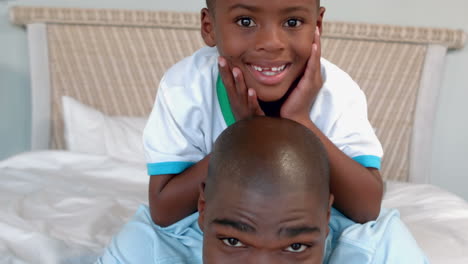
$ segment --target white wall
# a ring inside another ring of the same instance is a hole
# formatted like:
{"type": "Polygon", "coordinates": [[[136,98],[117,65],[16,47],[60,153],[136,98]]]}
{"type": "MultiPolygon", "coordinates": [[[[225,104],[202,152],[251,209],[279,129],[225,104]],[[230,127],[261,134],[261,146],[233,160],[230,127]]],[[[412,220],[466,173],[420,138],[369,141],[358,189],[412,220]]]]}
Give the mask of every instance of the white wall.
{"type": "Polygon", "coordinates": [[[26,37],[23,31],[14,28],[8,24],[6,3],[0,2],[0,160],[10,154],[25,150],[29,147],[30,116],[29,91],[29,84],[28,69],[26,49],[26,37]]]}
{"type": "MultiPolygon", "coordinates": [[[[432,172],[430,176],[433,183],[452,191],[468,199],[468,162],[464,160],[468,157],[468,103],[464,102],[468,99],[468,47],[464,51],[450,52],[448,56],[444,82],[439,100],[439,107],[436,119],[432,164],[428,164],[432,172]]],[[[0,159],[17,152],[25,150],[29,147],[30,112],[29,99],[29,86],[26,41],[25,35],[22,29],[9,25],[6,14],[7,4],[0,0],[0,121],[0,159]]],[[[334,20],[439,27],[460,28],[468,32],[468,1],[464,0],[352,0],[322,0],[322,4],[328,8],[326,19],[334,20]]],[[[204,0],[68,0],[19,0],[17,1],[6,1],[12,4],[114,8],[150,9],[159,10],[192,11],[197,12],[204,4],[204,0]]]]}

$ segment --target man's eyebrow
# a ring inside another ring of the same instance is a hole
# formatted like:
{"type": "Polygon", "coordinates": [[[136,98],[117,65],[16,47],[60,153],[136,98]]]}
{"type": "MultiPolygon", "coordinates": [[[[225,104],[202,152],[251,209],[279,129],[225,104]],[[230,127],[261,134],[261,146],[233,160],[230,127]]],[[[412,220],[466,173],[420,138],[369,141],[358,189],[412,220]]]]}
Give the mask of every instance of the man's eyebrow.
{"type": "Polygon", "coordinates": [[[303,234],[320,233],[321,231],[319,227],[311,226],[301,226],[297,227],[290,227],[282,228],[278,231],[278,235],[281,236],[285,236],[289,238],[292,238],[303,234]]]}
{"type": "Polygon", "coordinates": [[[240,221],[232,220],[224,218],[222,219],[215,219],[212,223],[219,225],[220,225],[233,228],[241,232],[254,233],[256,232],[256,229],[250,225],[242,222],[240,221]]]}
{"type": "Polygon", "coordinates": [[[244,4],[236,4],[234,5],[230,7],[229,6],[229,11],[231,11],[235,9],[246,9],[252,12],[256,12],[260,10],[260,8],[258,7],[253,6],[244,4]]]}

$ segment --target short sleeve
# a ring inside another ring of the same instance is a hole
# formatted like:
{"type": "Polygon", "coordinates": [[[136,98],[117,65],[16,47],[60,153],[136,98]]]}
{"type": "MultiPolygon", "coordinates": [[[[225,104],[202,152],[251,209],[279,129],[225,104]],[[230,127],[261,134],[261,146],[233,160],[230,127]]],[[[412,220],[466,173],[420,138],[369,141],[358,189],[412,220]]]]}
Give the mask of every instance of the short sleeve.
{"type": "Polygon", "coordinates": [[[350,86],[351,92],[348,94],[349,98],[343,102],[345,102],[339,116],[331,129],[330,137],[337,147],[339,148],[348,156],[365,167],[380,169],[383,152],[381,144],[376,135],[368,119],[366,98],[362,90],[355,83],[351,88],[350,86]]]}
{"type": "Polygon", "coordinates": [[[148,175],[176,174],[180,173],[203,158],[206,154],[201,146],[203,146],[203,134],[201,131],[201,118],[199,114],[200,108],[190,98],[186,93],[183,87],[168,85],[164,76],[160,83],[154,107],[148,121],[143,134],[143,142],[147,164],[148,175]]]}

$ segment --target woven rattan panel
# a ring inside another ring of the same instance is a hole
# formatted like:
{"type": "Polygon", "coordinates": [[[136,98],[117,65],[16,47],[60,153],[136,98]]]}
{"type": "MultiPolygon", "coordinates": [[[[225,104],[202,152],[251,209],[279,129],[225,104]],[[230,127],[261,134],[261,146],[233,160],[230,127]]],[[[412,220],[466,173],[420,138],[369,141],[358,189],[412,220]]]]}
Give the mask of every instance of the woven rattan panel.
{"type": "Polygon", "coordinates": [[[414,114],[416,106],[416,100],[426,53],[427,46],[421,45],[367,41],[345,40],[336,39],[323,39],[323,53],[325,57],[336,64],[350,74],[359,84],[366,94],[368,102],[368,116],[384,148],[384,157],[382,165],[382,174],[385,179],[407,181],[409,173],[409,152],[412,131],[414,124],[414,114]]]}
{"type": "Polygon", "coordinates": [[[67,25],[48,25],[48,33],[52,94],[52,148],[64,149],[61,96],[68,95],[77,99],[82,102],[111,115],[142,116],[148,115],[153,105],[157,87],[160,79],[165,71],[173,64],[202,46],[202,42],[198,32],[194,30],[168,29],[161,29],[146,27],[89,26],[67,25]]]}

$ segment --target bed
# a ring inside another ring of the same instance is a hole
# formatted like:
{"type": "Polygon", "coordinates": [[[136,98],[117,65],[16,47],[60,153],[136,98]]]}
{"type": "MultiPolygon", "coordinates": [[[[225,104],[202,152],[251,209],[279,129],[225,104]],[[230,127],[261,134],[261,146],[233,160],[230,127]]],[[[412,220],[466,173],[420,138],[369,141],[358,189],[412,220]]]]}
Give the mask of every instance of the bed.
{"type": "MultiPolygon", "coordinates": [[[[199,32],[198,14],[131,10],[55,8],[17,6],[10,10],[12,22],[27,29],[31,66],[32,122],[31,151],[17,155],[0,162],[0,197],[2,208],[0,212],[0,263],[92,263],[109,242],[111,238],[132,215],[140,204],[147,203],[148,181],[141,144],[141,133],[157,92],[157,85],[164,71],[174,63],[203,45],[199,32]]],[[[385,149],[382,172],[386,188],[383,207],[399,208],[403,219],[432,263],[468,264],[468,203],[459,197],[430,184],[427,171],[431,152],[432,124],[446,51],[464,47],[466,34],[459,30],[405,27],[337,22],[328,22],[324,25],[323,56],[345,69],[358,82],[367,95],[369,108],[369,118],[385,149]]]]}

